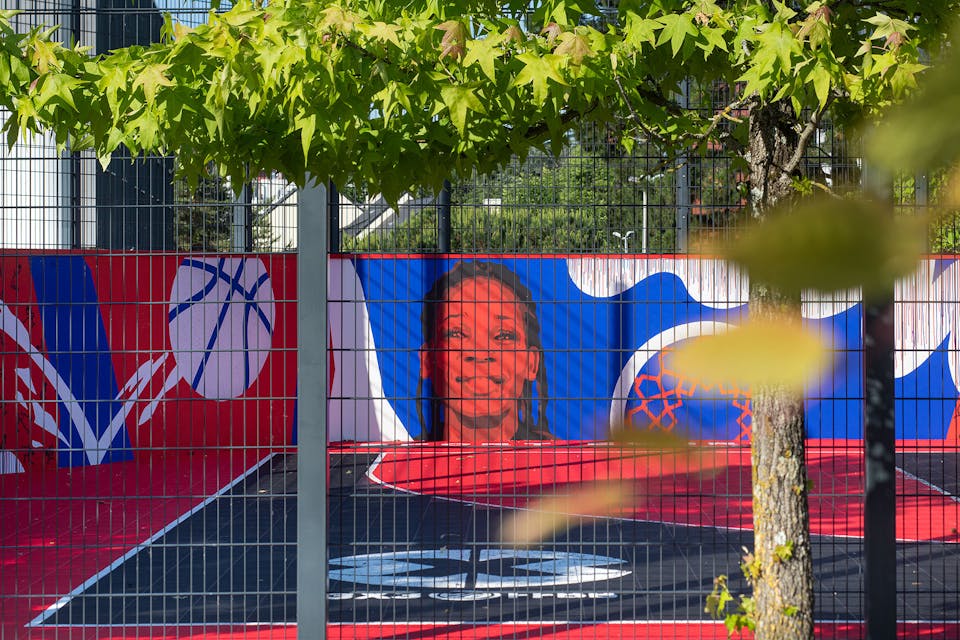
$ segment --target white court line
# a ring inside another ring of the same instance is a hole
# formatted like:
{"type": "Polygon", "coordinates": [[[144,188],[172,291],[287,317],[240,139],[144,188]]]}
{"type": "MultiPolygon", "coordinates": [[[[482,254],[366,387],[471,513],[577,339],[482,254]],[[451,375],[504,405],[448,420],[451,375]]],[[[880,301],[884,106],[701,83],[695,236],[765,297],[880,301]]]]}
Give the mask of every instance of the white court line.
{"type": "MultiPolygon", "coordinates": [[[[520,511],[538,511],[525,507],[512,506],[472,499],[466,499],[422,493],[397,486],[378,478],[375,474],[376,469],[382,461],[390,452],[383,452],[372,462],[366,473],[367,477],[375,483],[402,493],[433,498],[462,504],[520,511]]],[[[579,518],[594,520],[611,520],[623,522],[636,522],[656,524],[666,524],[683,527],[694,528],[709,528],[721,530],[749,532],[753,529],[719,525],[699,525],[615,516],[596,516],[576,514],[564,514],[568,515],[574,515],[579,518]]],[[[859,538],[859,536],[829,536],[833,537],[840,537],[859,538]]]]}
{"type": "MultiPolygon", "coordinates": [[[[502,623],[481,620],[475,621],[408,621],[385,623],[381,621],[367,622],[328,622],[329,627],[395,626],[445,626],[468,625],[491,627],[506,627],[524,625],[647,625],[651,626],[677,624],[682,625],[722,624],[722,621],[694,620],[599,620],[595,621],[579,620],[533,620],[502,623]]],[[[207,627],[297,627],[295,622],[219,622],[213,623],[195,623],[186,622],[147,624],[55,624],[43,625],[47,629],[70,628],[137,628],[144,629],[162,627],[202,628],[207,627]]],[[[159,532],[63,598],[26,626],[36,626],[97,580],[160,536],[164,532],[159,532]]],[[[270,454],[222,489],[199,505],[170,524],[163,531],[171,529],[217,497],[223,494],[277,454],[270,454]]],[[[375,476],[375,472],[382,460],[389,452],[382,452],[369,466],[365,475],[376,484],[410,495],[423,495],[390,484],[375,476]]],[[[960,624],[955,620],[898,620],[898,624],[960,624]]],[[[864,624],[864,620],[827,620],[815,619],[816,624],[864,624]]],[[[468,504],[482,504],[455,498],[432,496],[440,499],[468,504]]],[[[521,507],[504,507],[500,505],[481,505],[520,510],[527,510],[521,507]]],[[[635,519],[612,518],[618,520],[639,521],[635,519]]],[[[855,538],[859,536],[830,536],[855,538]]]]}
{"type": "Polygon", "coordinates": [[[900,467],[895,467],[897,471],[904,475],[907,478],[917,482],[926,487],[949,498],[955,502],[960,503],[960,498],[952,494],[944,489],[909,472],[900,467]]]}
{"type": "MultiPolygon", "coordinates": [[[[723,621],[705,620],[583,620],[538,620],[506,622],[476,621],[472,620],[460,621],[413,621],[391,622],[376,621],[362,622],[328,622],[327,627],[355,627],[378,626],[400,627],[409,626],[458,626],[467,625],[489,627],[506,627],[538,625],[542,626],[555,625],[585,626],[608,625],[646,625],[650,626],[673,625],[724,625],[723,621]]],[[[246,627],[256,628],[263,627],[297,627],[297,622],[229,622],[203,623],[174,622],[170,623],[144,624],[78,624],[44,625],[44,629],[117,628],[145,629],[154,628],[163,628],[246,627]]],[[[956,620],[942,619],[944,620],[897,620],[898,624],[914,625],[927,624],[960,625],[956,620]]],[[[866,624],[863,619],[839,620],[827,620],[815,619],[814,624],[866,624]]]]}
{"type": "MultiPolygon", "coordinates": [[[[224,494],[246,478],[277,454],[270,453],[219,490],[201,502],[166,525],[161,529],[114,561],[109,565],[82,583],[25,625],[25,627],[36,627],[42,625],[43,621],[50,617],[67,604],[75,597],[80,594],[128,560],[146,548],[158,539],[191,516],[199,511],[224,494]]],[[[44,625],[48,628],[60,625],[44,625]]],[[[61,625],[63,626],[75,626],[77,625],[61,625]]]]}
{"type": "MultiPolygon", "coordinates": [[[[400,487],[385,481],[376,476],[376,470],[384,458],[392,451],[386,451],[379,454],[366,471],[367,478],[379,485],[409,495],[421,495],[442,500],[464,504],[521,511],[535,511],[525,507],[510,506],[479,500],[474,500],[427,494],[400,487]]],[[[599,520],[610,520],[622,522],[635,522],[693,528],[713,529],[724,531],[753,532],[753,528],[738,527],[719,525],[703,525],[617,516],[595,516],[576,514],[564,514],[584,519],[599,520]]],[[[898,472],[959,503],[960,499],[946,491],[911,474],[896,466],[898,472]]],[[[862,535],[811,533],[811,537],[818,537],[848,539],[863,539],[862,535]]],[[[919,540],[911,538],[897,538],[896,542],[921,542],[927,544],[957,544],[940,540],[919,540]]]]}
{"type": "MultiPolygon", "coordinates": [[[[675,624],[680,625],[724,625],[723,620],[706,620],[698,619],[686,620],[680,619],[670,620],[538,620],[507,622],[473,621],[414,621],[392,622],[375,621],[369,622],[330,622],[328,626],[348,627],[353,626],[455,626],[459,625],[496,626],[557,625],[647,625],[654,626],[675,624]]],[[[942,620],[897,620],[897,624],[937,624],[960,625],[957,620],[946,619],[942,620]]],[[[836,620],[814,619],[814,624],[865,624],[864,619],[836,620]]]]}
{"type": "MultiPolygon", "coordinates": [[[[266,627],[297,627],[297,622],[165,622],[156,623],[119,623],[93,624],[89,623],[67,624],[49,624],[43,625],[43,629],[85,629],[90,628],[139,629],[188,628],[201,629],[209,627],[221,629],[227,627],[261,628],[266,627]]],[[[329,623],[332,624],[346,624],[344,623],[329,623]]]]}

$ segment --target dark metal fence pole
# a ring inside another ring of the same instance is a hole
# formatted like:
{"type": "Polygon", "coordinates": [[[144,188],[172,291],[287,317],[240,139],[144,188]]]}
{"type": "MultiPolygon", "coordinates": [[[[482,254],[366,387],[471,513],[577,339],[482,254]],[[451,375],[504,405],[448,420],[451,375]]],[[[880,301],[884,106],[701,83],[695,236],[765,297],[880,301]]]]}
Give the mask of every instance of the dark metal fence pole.
{"type": "Polygon", "coordinates": [[[70,200],[69,244],[70,248],[77,249],[81,247],[82,239],[82,210],[81,206],[82,190],[81,161],[79,152],[71,151],[69,160],[70,200]]]}
{"type": "Polygon", "coordinates": [[[338,190],[331,180],[328,184],[329,229],[330,238],[329,243],[329,251],[332,253],[337,253],[341,251],[340,242],[340,219],[339,196],[338,190]]]}
{"type": "MultiPolygon", "coordinates": [[[[691,210],[691,198],[689,156],[684,155],[677,159],[680,164],[677,172],[676,209],[676,251],[682,254],[689,253],[689,222],[691,210]]],[[[681,84],[680,107],[688,108],[690,102],[689,93],[689,80],[684,80],[681,84]]]]}
{"type": "MultiPolygon", "coordinates": [[[[70,183],[70,236],[69,243],[71,248],[76,249],[81,247],[82,239],[82,213],[81,206],[82,190],[81,157],[79,152],[71,150],[69,175],[70,183]]],[[[79,44],[82,33],[81,28],[81,0],[73,0],[71,15],[71,31],[74,44],[79,44]]]]}
{"type": "Polygon", "coordinates": [[[449,181],[445,180],[441,191],[439,195],[438,206],[438,248],[441,253],[449,253],[451,250],[451,236],[452,232],[451,211],[451,186],[449,181]]]}
{"type": "MultiPolygon", "coordinates": [[[[864,445],[865,461],[864,532],[864,575],[866,640],[892,640],[896,639],[897,600],[896,521],[895,416],[894,358],[895,344],[894,319],[894,287],[891,283],[888,289],[864,302],[864,388],[865,408],[864,445]]],[[[885,203],[893,203],[889,180],[873,168],[864,166],[863,184],[868,195],[881,198],[885,203]]]]}
{"type": "Polygon", "coordinates": [[[918,215],[923,215],[927,213],[927,208],[929,204],[929,183],[928,176],[924,174],[915,175],[915,200],[914,204],[918,215]]]}
{"type": "Polygon", "coordinates": [[[254,248],[254,232],[253,189],[252,182],[247,182],[244,186],[243,193],[244,229],[244,250],[247,252],[252,252],[254,248]]]}
{"type": "Polygon", "coordinates": [[[297,305],[298,337],[297,422],[297,624],[299,639],[326,639],[327,509],[327,435],[328,339],[329,332],[327,312],[328,278],[327,224],[328,220],[326,188],[322,184],[301,189],[298,200],[297,305]]]}

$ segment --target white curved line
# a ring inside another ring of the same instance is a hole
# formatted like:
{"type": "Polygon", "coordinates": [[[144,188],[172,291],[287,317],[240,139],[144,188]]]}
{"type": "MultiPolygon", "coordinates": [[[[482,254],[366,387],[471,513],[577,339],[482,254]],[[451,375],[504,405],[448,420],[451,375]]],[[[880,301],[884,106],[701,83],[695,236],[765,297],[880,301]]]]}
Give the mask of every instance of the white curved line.
{"type": "Polygon", "coordinates": [[[29,341],[29,334],[26,328],[1,299],[0,302],[0,330],[7,334],[32,360],[55,389],[64,405],[70,418],[77,430],[83,444],[84,450],[90,463],[97,464],[97,449],[99,442],[80,405],[69,386],[56,369],[29,341]]]}
{"type": "Polygon", "coordinates": [[[130,391],[131,395],[123,402],[119,410],[113,417],[108,427],[99,438],[96,453],[98,465],[109,450],[109,446],[116,434],[123,428],[126,418],[130,413],[149,382],[157,373],[169,354],[166,353],[156,360],[149,360],[139,367],[123,386],[115,399],[120,400],[124,391],[130,391]]]}
{"type": "Polygon", "coordinates": [[[22,464],[13,452],[6,450],[0,449],[0,475],[23,473],[25,470],[22,464]]]}
{"type": "Polygon", "coordinates": [[[151,401],[141,414],[138,420],[138,426],[142,425],[150,419],[161,401],[165,396],[182,378],[178,367],[175,365],[173,369],[165,380],[160,391],[151,401]]]}
{"type": "Polygon", "coordinates": [[[329,279],[329,323],[334,342],[335,373],[329,403],[329,414],[337,419],[329,437],[331,441],[348,440],[411,441],[411,437],[384,392],[377,350],[363,288],[358,274],[350,259],[330,260],[329,279]]]}
{"type": "Polygon", "coordinates": [[[654,336],[637,349],[623,368],[613,391],[610,412],[610,426],[613,427],[623,419],[629,392],[638,374],[649,361],[665,348],[689,338],[720,333],[734,327],[731,323],[712,321],[697,321],[672,327],[654,336]]]}

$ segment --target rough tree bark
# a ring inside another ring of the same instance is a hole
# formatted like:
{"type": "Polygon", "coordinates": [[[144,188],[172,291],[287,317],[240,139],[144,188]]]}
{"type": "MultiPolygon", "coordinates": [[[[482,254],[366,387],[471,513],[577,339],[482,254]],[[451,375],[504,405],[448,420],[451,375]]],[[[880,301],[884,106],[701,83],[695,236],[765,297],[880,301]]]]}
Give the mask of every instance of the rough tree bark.
{"type": "MultiPolygon", "coordinates": [[[[775,384],[753,388],[752,460],[754,551],[744,562],[753,586],[757,640],[809,640],[813,638],[813,573],[809,531],[808,491],[805,452],[804,404],[802,394],[775,384]]],[[[750,108],[748,156],[753,217],[762,220],[773,206],[792,198],[791,176],[806,140],[801,134],[799,121],[788,103],[763,104],[756,100],[750,108]]],[[[800,320],[800,296],[786,293],[752,278],[750,288],[750,315],[752,319],[767,320],[785,315],[800,320]]]]}

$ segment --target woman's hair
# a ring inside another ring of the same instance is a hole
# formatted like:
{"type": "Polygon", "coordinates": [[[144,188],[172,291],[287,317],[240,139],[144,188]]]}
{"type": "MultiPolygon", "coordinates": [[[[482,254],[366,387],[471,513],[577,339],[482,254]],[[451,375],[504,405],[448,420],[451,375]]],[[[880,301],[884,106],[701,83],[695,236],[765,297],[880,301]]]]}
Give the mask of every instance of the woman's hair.
{"type": "MultiPolygon", "coordinates": [[[[528,380],[524,384],[521,397],[518,401],[519,426],[518,432],[531,434],[538,433],[548,437],[549,432],[546,408],[549,399],[546,370],[540,338],[540,327],[530,290],[522,283],[517,275],[501,264],[491,262],[475,261],[466,262],[458,261],[450,270],[439,277],[425,296],[421,318],[425,345],[429,345],[435,336],[441,305],[447,298],[448,292],[462,282],[476,278],[487,278],[502,284],[513,292],[520,304],[527,347],[536,351],[540,357],[535,381],[538,400],[538,416],[535,423],[532,414],[534,383],[528,380]]],[[[429,398],[429,405],[431,432],[427,433],[422,404],[424,379],[419,377],[417,385],[417,413],[423,436],[427,440],[443,440],[442,402],[434,397],[429,398]]]]}

